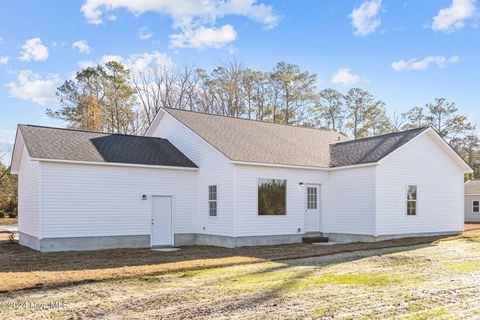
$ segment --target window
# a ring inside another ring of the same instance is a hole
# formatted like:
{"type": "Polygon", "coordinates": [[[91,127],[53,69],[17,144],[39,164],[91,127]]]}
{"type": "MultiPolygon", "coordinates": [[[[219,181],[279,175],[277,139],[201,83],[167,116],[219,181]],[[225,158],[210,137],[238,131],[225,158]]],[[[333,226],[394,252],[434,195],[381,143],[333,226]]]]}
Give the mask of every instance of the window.
{"type": "Polygon", "coordinates": [[[417,213],[417,186],[411,185],[410,184],[407,188],[407,215],[416,215],[417,213]]]}
{"type": "Polygon", "coordinates": [[[317,198],[318,200],[317,193],[317,187],[307,187],[307,209],[313,209],[313,210],[317,209],[317,198]]]}
{"type": "Polygon", "coordinates": [[[473,213],[480,213],[480,201],[473,201],[473,213]]]}
{"type": "Polygon", "coordinates": [[[258,179],[258,215],[286,215],[286,185],[287,181],[279,179],[258,179]]]}
{"type": "Polygon", "coordinates": [[[214,217],[218,216],[217,215],[217,186],[215,185],[213,185],[208,187],[209,189],[209,216],[214,217]]]}

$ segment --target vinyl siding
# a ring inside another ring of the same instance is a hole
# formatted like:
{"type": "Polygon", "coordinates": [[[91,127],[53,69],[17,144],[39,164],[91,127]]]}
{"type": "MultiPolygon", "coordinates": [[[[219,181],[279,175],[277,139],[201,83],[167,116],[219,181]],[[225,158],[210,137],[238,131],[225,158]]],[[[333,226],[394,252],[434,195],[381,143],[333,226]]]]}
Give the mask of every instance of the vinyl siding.
{"type": "Polygon", "coordinates": [[[436,141],[432,133],[427,133],[418,137],[399,149],[384,161],[377,169],[377,212],[376,231],[378,235],[405,234],[457,231],[463,230],[463,206],[464,202],[463,187],[463,173],[455,160],[448,155],[436,141]],[[406,189],[409,184],[418,186],[417,216],[406,216],[406,189]]]}
{"type": "Polygon", "coordinates": [[[480,213],[473,213],[473,201],[480,201],[480,195],[466,195],[465,198],[465,222],[480,222],[480,213]]]}
{"type": "Polygon", "coordinates": [[[19,214],[18,218],[19,222],[19,231],[36,237],[41,238],[40,213],[40,165],[38,161],[32,161],[25,147],[22,156],[18,178],[18,210],[19,214]]]}
{"type": "Polygon", "coordinates": [[[287,168],[277,168],[261,166],[239,165],[235,165],[235,236],[244,236],[279,235],[303,234],[305,231],[305,207],[306,203],[305,192],[305,187],[298,185],[301,182],[321,185],[321,212],[325,212],[329,210],[327,201],[324,201],[328,195],[329,173],[324,171],[287,168]],[[258,178],[281,179],[287,180],[287,214],[282,216],[258,216],[258,178]]]}
{"type": "Polygon", "coordinates": [[[196,187],[197,193],[196,200],[196,232],[204,234],[232,236],[234,228],[233,223],[234,199],[234,194],[233,190],[234,184],[234,168],[229,159],[224,156],[220,152],[174,118],[168,114],[164,114],[158,126],[152,131],[151,135],[157,137],[166,138],[199,167],[197,174],[196,187]],[[208,185],[217,185],[217,217],[209,217],[208,202],[208,185]]]}
{"type": "Polygon", "coordinates": [[[332,170],[330,178],[331,183],[329,199],[331,203],[330,209],[324,216],[324,232],[329,233],[357,234],[368,235],[374,235],[375,211],[375,166],[370,166],[333,171],[332,170]]]}
{"type": "Polygon", "coordinates": [[[142,235],[149,235],[151,231],[151,215],[152,203],[150,195],[172,195],[173,199],[174,233],[194,233],[195,225],[192,217],[195,211],[195,207],[192,201],[195,197],[195,171],[187,171],[163,169],[70,164],[44,162],[42,166],[42,195],[43,217],[43,234],[45,238],[99,236],[142,235]],[[149,195],[148,200],[141,200],[144,194],[149,195]]]}

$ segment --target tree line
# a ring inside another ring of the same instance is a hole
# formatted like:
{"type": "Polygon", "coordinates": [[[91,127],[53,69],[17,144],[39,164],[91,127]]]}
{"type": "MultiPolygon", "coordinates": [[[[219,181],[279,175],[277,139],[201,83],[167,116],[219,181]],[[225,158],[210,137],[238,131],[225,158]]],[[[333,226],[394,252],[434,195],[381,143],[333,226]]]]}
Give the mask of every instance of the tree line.
{"type": "Polygon", "coordinates": [[[65,121],[70,128],[116,133],[143,134],[151,123],[161,107],[175,108],[278,123],[328,129],[338,131],[356,139],[420,127],[429,126],[435,128],[476,171],[475,176],[480,176],[480,164],[479,139],[476,127],[467,117],[461,114],[455,104],[443,98],[437,98],[423,106],[416,106],[401,114],[388,114],[386,104],[369,92],[361,88],[353,88],[343,93],[331,88],[317,89],[317,74],[302,70],[296,65],[279,61],[271,71],[252,70],[234,61],[219,65],[210,72],[200,68],[190,67],[179,68],[155,67],[139,72],[131,71],[119,62],[112,62],[87,68],[78,72],[73,80],[67,80],[57,91],[60,108],[55,110],[47,109],[47,114],[51,117],[65,121]]]}

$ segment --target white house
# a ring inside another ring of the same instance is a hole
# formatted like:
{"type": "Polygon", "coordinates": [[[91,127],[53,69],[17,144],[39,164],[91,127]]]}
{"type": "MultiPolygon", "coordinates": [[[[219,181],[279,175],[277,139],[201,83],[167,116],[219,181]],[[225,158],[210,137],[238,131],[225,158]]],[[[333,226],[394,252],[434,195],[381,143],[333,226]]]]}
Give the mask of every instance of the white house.
{"type": "Polygon", "coordinates": [[[126,247],[175,246],[202,244],[230,247],[301,242],[304,236],[317,235],[327,236],[332,241],[373,241],[391,238],[424,235],[456,234],[463,231],[464,217],[464,191],[463,176],[472,170],[432,128],[423,128],[353,141],[336,132],[277,124],[171,109],[162,109],[148,130],[145,137],[109,134],[23,125],[18,128],[11,171],[19,175],[19,221],[20,243],[40,251],[81,250],[126,247]]]}
{"type": "Polygon", "coordinates": [[[476,223],[480,222],[480,180],[471,180],[465,183],[465,222],[472,222],[476,223]]]}

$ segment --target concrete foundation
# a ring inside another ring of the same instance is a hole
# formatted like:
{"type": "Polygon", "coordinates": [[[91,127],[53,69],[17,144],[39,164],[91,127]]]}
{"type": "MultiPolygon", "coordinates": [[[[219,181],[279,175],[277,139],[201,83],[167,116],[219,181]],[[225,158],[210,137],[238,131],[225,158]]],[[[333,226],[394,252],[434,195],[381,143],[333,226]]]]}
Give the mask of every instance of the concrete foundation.
{"type": "Polygon", "coordinates": [[[19,243],[23,245],[38,251],[45,252],[77,251],[92,250],[98,250],[122,248],[146,248],[150,247],[150,235],[118,236],[92,237],[53,238],[48,238],[40,239],[20,232],[19,237],[19,243]]]}
{"type": "Polygon", "coordinates": [[[302,243],[302,235],[286,235],[264,236],[234,237],[202,234],[176,234],[174,246],[199,245],[214,246],[231,248],[249,246],[276,245],[281,244],[302,243]]]}
{"type": "MultiPolygon", "coordinates": [[[[123,248],[150,248],[150,235],[120,236],[88,237],[58,238],[53,238],[39,239],[35,237],[24,233],[19,233],[19,240],[20,244],[38,251],[45,252],[73,251],[90,250],[97,250],[123,248]]],[[[257,236],[235,237],[190,233],[192,234],[174,234],[174,246],[205,245],[232,248],[250,246],[259,246],[301,243],[305,235],[301,234],[289,235],[257,236]]],[[[383,235],[379,236],[351,234],[331,233],[324,233],[323,236],[328,237],[330,242],[344,243],[355,242],[372,242],[409,237],[434,236],[448,236],[462,233],[462,230],[457,232],[447,232],[425,233],[394,235],[383,235]]]]}
{"type": "Polygon", "coordinates": [[[407,234],[387,235],[380,235],[376,236],[370,235],[350,234],[332,233],[324,233],[323,235],[328,238],[330,242],[344,243],[361,242],[375,242],[387,240],[404,238],[411,237],[423,237],[444,236],[448,236],[461,234],[464,231],[454,231],[452,232],[444,232],[422,233],[407,234]]]}
{"type": "Polygon", "coordinates": [[[40,251],[40,240],[37,238],[33,236],[29,235],[25,233],[19,232],[19,243],[24,246],[28,247],[34,250],[40,251]]]}

